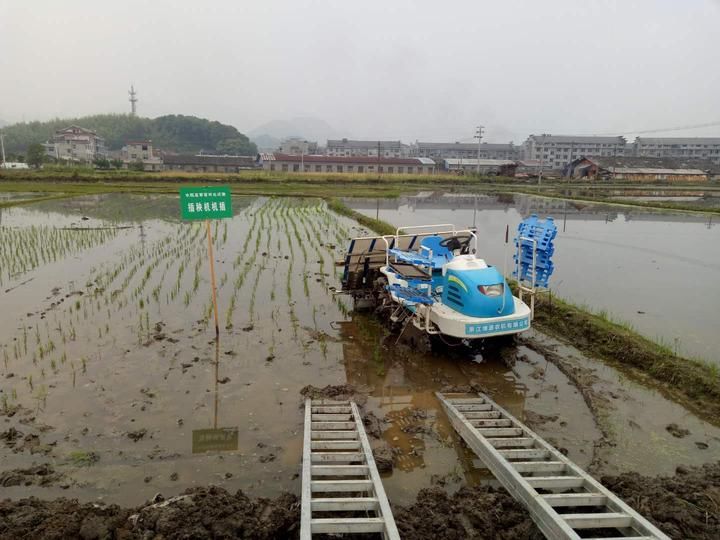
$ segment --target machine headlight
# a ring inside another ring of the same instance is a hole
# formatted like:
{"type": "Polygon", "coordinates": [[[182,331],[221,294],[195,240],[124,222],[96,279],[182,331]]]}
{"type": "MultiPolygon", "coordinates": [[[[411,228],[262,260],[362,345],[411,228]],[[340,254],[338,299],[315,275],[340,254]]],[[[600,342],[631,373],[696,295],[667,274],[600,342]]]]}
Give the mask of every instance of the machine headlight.
{"type": "Polygon", "coordinates": [[[478,288],[479,292],[484,295],[490,297],[496,297],[504,295],[504,284],[500,283],[501,284],[485,285],[479,285],[478,288]]]}

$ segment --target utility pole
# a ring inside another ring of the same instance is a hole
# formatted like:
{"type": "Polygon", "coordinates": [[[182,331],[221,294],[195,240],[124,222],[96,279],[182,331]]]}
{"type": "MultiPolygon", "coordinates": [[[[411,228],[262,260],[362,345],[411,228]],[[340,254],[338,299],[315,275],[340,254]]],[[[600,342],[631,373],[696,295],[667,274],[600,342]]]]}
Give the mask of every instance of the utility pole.
{"type": "Polygon", "coordinates": [[[378,175],[380,175],[380,168],[381,168],[380,164],[381,160],[380,156],[381,148],[381,143],[378,139],[377,144],[377,160],[378,166],[377,164],[378,171],[378,175]]]}
{"type": "Polygon", "coordinates": [[[129,100],[131,104],[131,115],[134,116],[136,115],[136,104],[138,101],[137,94],[135,90],[134,89],[134,85],[131,85],[131,87],[128,93],[129,93],[129,100]]]}
{"type": "Polygon", "coordinates": [[[484,127],[484,126],[479,125],[476,129],[476,133],[474,137],[478,139],[478,148],[477,161],[478,159],[477,168],[477,173],[479,176],[480,172],[480,159],[481,147],[481,143],[484,127]]]}
{"type": "Polygon", "coordinates": [[[5,166],[6,160],[5,156],[4,141],[4,134],[0,133],[0,146],[2,150],[2,159],[3,169],[5,166]]]}

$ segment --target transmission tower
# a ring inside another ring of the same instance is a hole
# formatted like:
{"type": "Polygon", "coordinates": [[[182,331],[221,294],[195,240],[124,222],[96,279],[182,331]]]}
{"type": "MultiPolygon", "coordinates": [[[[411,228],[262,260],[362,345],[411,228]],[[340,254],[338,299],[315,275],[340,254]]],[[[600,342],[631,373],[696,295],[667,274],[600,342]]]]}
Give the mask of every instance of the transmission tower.
{"type": "Polygon", "coordinates": [[[135,116],[136,114],[136,104],[138,101],[137,94],[135,90],[134,89],[134,85],[131,85],[131,87],[128,93],[129,93],[129,100],[131,104],[131,115],[135,116]]]}

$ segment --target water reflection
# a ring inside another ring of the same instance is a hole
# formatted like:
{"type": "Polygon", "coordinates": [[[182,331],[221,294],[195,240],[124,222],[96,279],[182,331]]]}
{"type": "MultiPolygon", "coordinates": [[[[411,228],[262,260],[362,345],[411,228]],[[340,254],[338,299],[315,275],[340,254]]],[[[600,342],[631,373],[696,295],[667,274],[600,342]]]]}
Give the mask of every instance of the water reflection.
{"type": "Polygon", "coordinates": [[[238,442],[239,426],[218,428],[219,394],[219,388],[220,380],[219,376],[220,354],[220,340],[215,338],[214,386],[213,413],[213,428],[196,429],[192,431],[192,454],[211,452],[228,451],[238,451],[238,442]]]}

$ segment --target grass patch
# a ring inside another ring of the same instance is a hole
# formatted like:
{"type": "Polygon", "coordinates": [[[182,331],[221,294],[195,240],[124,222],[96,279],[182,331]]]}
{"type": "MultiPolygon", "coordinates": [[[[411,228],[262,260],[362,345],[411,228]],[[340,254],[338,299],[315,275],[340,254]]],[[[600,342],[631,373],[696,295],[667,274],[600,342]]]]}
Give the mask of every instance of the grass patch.
{"type": "Polygon", "coordinates": [[[654,342],[638,334],[628,324],[612,321],[604,313],[596,314],[555,297],[550,301],[546,296],[537,297],[534,326],[547,333],[567,341],[587,355],[636,369],[666,386],[687,399],[702,416],[715,419],[716,425],[720,419],[720,378],[717,365],[695,359],[686,358],[678,355],[668,347],[654,342]]]}
{"type": "Polygon", "coordinates": [[[394,235],[396,232],[396,228],[387,222],[369,217],[350,208],[337,198],[327,198],[328,208],[340,215],[351,218],[372,231],[381,235],[394,235]]]}
{"type": "Polygon", "coordinates": [[[90,451],[73,451],[68,455],[68,459],[71,464],[75,466],[81,467],[85,467],[90,466],[99,461],[100,457],[96,452],[90,451]]]}

